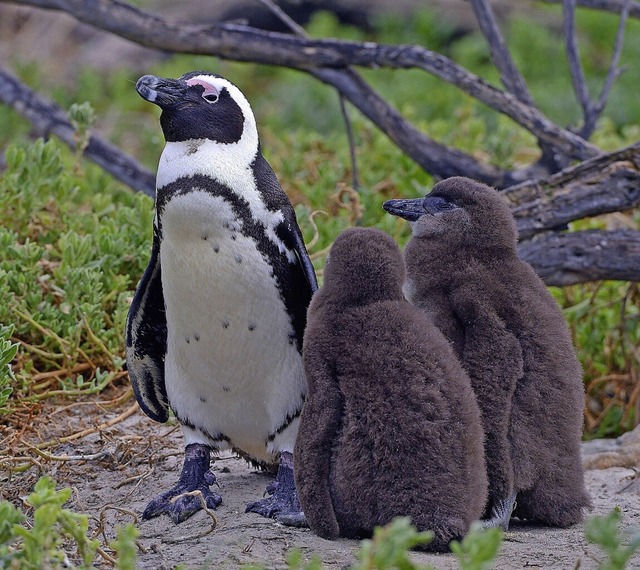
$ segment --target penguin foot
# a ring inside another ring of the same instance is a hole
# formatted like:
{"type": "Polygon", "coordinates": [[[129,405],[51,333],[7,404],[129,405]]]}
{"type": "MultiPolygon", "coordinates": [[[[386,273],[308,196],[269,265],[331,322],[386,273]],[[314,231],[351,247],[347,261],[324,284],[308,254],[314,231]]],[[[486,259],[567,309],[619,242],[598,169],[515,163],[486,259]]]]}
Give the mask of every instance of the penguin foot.
{"type": "Polygon", "coordinates": [[[307,527],[308,525],[300,506],[295,486],[291,454],[283,452],[275,481],[267,486],[265,494],[271,495],[263,499],[248,504],[244,512],[253,512],[268,518],[273,518],[277,521],[289,526],[302,527],[307,527]]]}
{"type": "Polygon", "coordinates": [[[508,531],[511,515],[516,505],[516,493],[504,499],[494,501],[491,510],[491,518],[481,521],[481,523],[483,528],[492,528],[499,527],[504,531],[508,531]]]}
{"type": "Polygon", "coordinates": [[[220,496],[209,489],[210,485],[217,484],[216,477],[209,468],[210,458],[210,452],[207,446],[200,444],[189,444],[185,450],[185,458],[179,481],[174,487],[156,497],[148,504],[143,513],[142,518],[146,520],[166,513],[177,524],[184,521],[203,508],[203,504],[209,509],[214,509],[221,504],[222,500],[220,496]]]}

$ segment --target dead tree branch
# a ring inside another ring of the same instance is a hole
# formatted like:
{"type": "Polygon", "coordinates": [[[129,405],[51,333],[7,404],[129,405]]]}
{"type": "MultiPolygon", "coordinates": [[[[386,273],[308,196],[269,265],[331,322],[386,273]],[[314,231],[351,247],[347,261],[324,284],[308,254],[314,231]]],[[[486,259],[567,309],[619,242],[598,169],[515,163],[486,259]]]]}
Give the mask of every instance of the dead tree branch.
{"type": "Polygon", "coordinates": [[[517,68],[503,38],[488,0],[471,0],[472,7],[481,30],[487,41],[491,54],[491,59],[500,72],[502,84],[521,102],[533,107],[535,104],[524,79],[517,68]]]}
{"type": "MultiPolygon", "coordinates": [[[[34,127],[45,137],[52,133],[73,149],[77,146],[74,137],[74,131],[65,111],[53,102],[37,94],[4,69],[0,68],[0,101],[11,107],[31,122],[34,127]]],[[[88,145],[84,151],[84,155],[116,178],[137,191],[141,191],[151,196],[155,196],[155,176],[131,157],[123,153],[116,147],[97,135],[91,135],[88,145]]]]}
{"type": "MultiPolygon", "coordinates": [[[[352,185],[354,190],[359,191],[359,179],[356,155],[356,150],[351,121],[345,102],[344,95],[338,91],[339,105],[344,122],[349,145],[352,170],[352,185]]],[[[304,28],[299,25],[271,0],[255,0],[268,9],[299,37],[305,38],[309,39],[309,36],[304,28]]]]}
{"type": "Polygon", "coordinates": [[[503,193],[511,203],[520,239],[526,239],[545,231],[564,228],[570,222],[601,214],[629,210],[640,206],[640,142],[621,150],[589,160],[564,170],[545,180],[531,181],[509,188],[503,193]]]}
{"type": "MultiPolygon", "coordinates": [[[[639,2],[611,0],[556,0],[563,3],[566,46],[576,95],[583,110],[584,123],[578,133],[556,125],[539,111],[507,48],[487,0],[470,0],[506,90],[499,89],[442,55],[415,45],[390,45],[329,39],[310,39],[298,28],[297,35],[281,34],[230,24],[207,26],[173,22],[145,12],[117,0],[0,0],[67,12],[80,21],[145,46],[172,52],[210,55],[227,59],[283,66],[302,71],[335,88],[340,96],[353,104],[411,158],[436,177],[464,175],[504,189],[513,209],[522,242],[518,248],[549,284],[560,285],[598,279],[640,280],[640,231],[599,231],[557,233],[576,219],[640,206],[640,143],[605,156],[587,140],[603,110],[612,85],[620,72],[618,66],[627,18],[640,16],[639,2]],[[354,66],[373,68],[422,69],[508,117],[533,134],[543,152],[540,163],[518,171],[505,171],[436,141],[414,127],[354,70],[354,66]],[[579,59],[574,23],[575,5],[615,11],[621,14],[610,68],[598,99],[592,102],[579,59]],[[553,175],[572,158],[583,162],[553,175]]],[[[49,132],[53,132],[69,143],[74,133],[63,112],[49,101],[38,106],[39,98],[28,90],[19,95],[3,96],[18,81],[0,74],[0,97],[49,132]]],[[[109,168],[114,162],[128,164],[129,158],[112,148],[98,149],[93,136],[86,154],[129,185],[143,189],[153,188],[153,176],[143,170],[132,175],[147,181],[138,187],[109,168]],[[108,161],[91,155],[94,149],[96,155],[111,153],[108,161]]],[[[272,8],[272,0],[257,0],[272,8]]]]}
{"type": "Polygon", "coordinates": [[[520,257],[531,264],[547,285],[564,286],[585,282],[609,279],[631,281],[640,281],[640,231],[632,230],[587,230],[567,233],[550,233],[519,244],[518,251],[520,257]]]}
{"type": "Polygon", "coordinates": [[[206,27],[182,23],[172,23],[115,0],[96,0],[90,4],[80,0],[24,0],[21,4],[66,11],[77,19],[145,46],[176,52],[214,55],[222,58],[284,66],[308,72],[342,92],[347,99],[370,119],[404,151],[429,172],[440,177],[463,173],[501,188],[527,178],[529,171],[509,173],[484,164],[458,150],[441,145],[413,127],[390,105],[371,90],[367,83],[344,68],[351,65],[367,67],[420,68],[453,85],[499,112],[504,113],[533,134],[543,143],[551,146],[561,154],[581,161],[598,154],[598,149],[576,134],[553,123],[535,108],[520,101],[512,94],[496,88],[444,56],[415,45],[383,45],[370,42],[353,42],[330,39],[314,40],[253,29],[245,26],[225,25],[206,27]],[[464,171],[458,161],[464,154],[464,171]],[[441,156],[436,160],[432,159],[434,150],[441,156]],[[375,106],[366,108],[373,101],[375,106]]]}
{"type": "MultiPolygon", "coordinates": [[[[490,3],[486,0],[471,0],[472,7],[481,30],[487,41],[490,51],[492,61],[499,71],[501,76],[501,80],[507,91],[512,93],[520,102],[529,107],[538,109],[524,79],[520,73],[512,58],[493,13],[490,3]]],[[[553,145],[548,141],[542,140],[538,136],[538,140],[542,153],[541,164],[547,165],[549,172],[557,171],[565,161],[563,156],[559,156],[553,145]]]]}
{"type": "Polygon", "coordinates": [[[562,0],[563,6],[563,33],[565,40],[567,56],[573,85],[576,97],[582,108],[584,120],[579,132],[583,138],[588,139],[595,129],[597,120],[603,111],[611,89],[615,80],[623,71],[617,67],[622,49],[624,36],[624,30],[629,13],[629,0],[625,1],[621,13],[617,31],[611,63],[604,83],[597,101],[592,101],[589,94],[586,80],[579,57],[575,26],[575,14],[576,0],[562,0]]]}

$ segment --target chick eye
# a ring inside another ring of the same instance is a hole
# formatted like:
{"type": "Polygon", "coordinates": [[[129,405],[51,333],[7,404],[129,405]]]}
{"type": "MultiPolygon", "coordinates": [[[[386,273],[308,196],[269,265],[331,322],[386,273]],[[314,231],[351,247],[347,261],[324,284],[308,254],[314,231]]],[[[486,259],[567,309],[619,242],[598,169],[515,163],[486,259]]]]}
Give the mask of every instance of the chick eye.
{"type": "Polygon", "coordinates": [[[208,93],[202,95],[203,98],[210,103],[214,103],[218,101],[218,95],[213,93],[208,93]]]}

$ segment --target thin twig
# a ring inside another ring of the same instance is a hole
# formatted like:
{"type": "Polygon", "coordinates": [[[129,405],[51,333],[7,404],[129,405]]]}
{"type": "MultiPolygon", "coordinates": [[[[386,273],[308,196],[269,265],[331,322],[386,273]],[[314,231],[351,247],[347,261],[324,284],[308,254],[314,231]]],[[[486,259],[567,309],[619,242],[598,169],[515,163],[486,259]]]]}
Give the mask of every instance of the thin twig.
{"type": "Polygon", "coordinates": [[[287,26],[292,32],[300,37],[308,38],[309,36],[305,29],[294,20],[283,10],[280,7],[270,0],[255,0],[264,6],[269,10],[287,26]]]}
{"type": "MultiPolygon", "coordinates": [[[[93,369],[93,364],[83,363],[69,368],[61,369],[39,373],[30,376],[30,383],[34,383],[53,378],[58,378],[62,376],[68,376],[93,369]]],[[[38,386],[34,386],[33,389],[37,391],[38,386]]]]}
{"type": "Polygon", "coordinates": [[[137,524],[139,521],[138,515],[132,510],[110,504],[105,504],[100,511],[100,517],[108,510],[113,510],[120,513],[125,514],[133,518],[133,522],[137,524]]]}
{"type": "MultiPolygon", "coordinates": [[[[49,414],[49,418],[60,413],[64,413],[66,410],[80,406],[96,406],[103,410],[117,406],[128,400],[133,394],[132,388],[128,388],[127,390],[117,397],[111,400],[90,401],[82,402],[76,402],[56,409],[49,414]]],[[[126,375],[126,372],[122,372],[123,376],[126,375]]]]}
{"type": "Polygon", "coordinates": [[[48,461],[58,461],[62,462],[75,461],[93,461],[101,459],[110,454],[110,451],[104,450],[93,454],[69,455],[56,455],[50,454],[22,440],[19,440],[22,444],[42,458],[48,461]]]}
{"type": "Polygon", "coordinates": [[[354,191],[359,191],[360,186],[356,154],[356,149],[351,120],[345,103],[345,99],[343,95],[339,93],[339,100],[341,112],[343,117],[348,139],[350,151],[350,156],[352,167],[352,183],[354,191]]]}
{"type": "MultiPolygon", "coordinates": [[[[625,4],[627,4],[627,0],[577,0],[577,4],[581,7],[615,13],[621,13],[624,9],[625,4]]],[[[630,16],[636,18],[640,18],[640,2],[634,1],[628,2],[630,16]]],[[[564,0],[537,0],[549,4],[559,4],[564,0]]]]}
{"type": "Polygon", "coordinates": [[[85,328],[89,337],[102,351],[110,360],[114,366],[116,365],[115,358],[113,354],[109,350],[104,343],[93,331],[85,315],[82,316],[82,321],[85,328]]]}
{"type": "Polygon", "coordinates": [[[154,471],[154,467],[150,467],[147,471],[141,474],[135,475],[127,478],[115,485],[113,489],[118,489],[131,483],[135,482],[139,482],[145,479],[151,475],[154,471]]]}
{"type": "Polygon", "coordinates": [[[118,562],[116,558],[113,557],[105,551],[102,547],[98,547],[96,551],[100,556],[106,560],[106,561],[115,566],[118,562]]]}
{"type": "Polygon", "coordinates": [[[65,347],[69,347],[71,342],[61,337],[53,331],[37,322],[28,312],[24,311],[16,306],[12,306],[11,310],[39,331],[46,337],[55,339],[63,351],[65,347]]]}
{"type": "Polygon", "coordinates": [[[320,210],[314,210],[309,217],[309,223],[312,225],[314,232],[313,238],[305,245],[308,251],[312,250],[315,246],[319,239],[320,233],[317,225],[314,219],[316,215],[322,214],[328,216],[327,212],[320,210]]]}
{"type": "Polygon", "coordinates": [[[605,107],[611,89],[615,81],[622,71],[618,67],[624,39],[624,31],[630,8],[630,0],[625,0],[621,10],[616,36],[612,58],[605,80],[597,101],[592,101],[589,94],[586,80],[579,56],[575,25],[575,9],[577,0],[562,0],[563,8],[563,33],[565,38],[567,57],[574,91],[583,111],[583,125],[578,132],[583,138],[588,139],[595,129],[597,121],[605,107]]]}
{"type": "MultiPolygon", "coordinates": [[[[629,14],[630,4],[630,0],[626,0],[624,3],[617,29],[614,50],[608,72],[597,102],[594,105],[594,111],[596,118],[601,114],[604,109],[614,82],[624,70],[618,68],[619,61],[623,45],[625,27],[629,14]]],[[[594,119],[591,125],[585,124],[580,133],[588,139],[595,128],[596,121],[594,119]]]]}
{"type": "Polygon", "coordinates": [[[24,470],[25,465],[28,469],[29,464],[37,466],[40,471],[44,471],[44,466],[38,460],[33,457],[29,456],[15,456],[13,457],[8,457],[0,459],[0,466],[5,464],[22,463],[22,465],[18,465],[18,467],[14,468],[13,471],[20,471],[24,470]]]}
{"type": "Polygon", "coordinates": [[[212,520],[210,528],[196,535],[190,536],[185,536],[174,539],[172,538],[163,538],[163,542],[173,544],[191,540],[197,540],[213,532],[218,524],[217,519],[213,511],[209,509],[202,493],[199,489],[191,492],[184,493],[171,499],[172,503],[184,496],[197,496],[200,501],[201,507],[212,520]]]}
{"type": "MultiPolygon", "coordinates": [[[[338,95],[341,112],[345,125],[350,151],[350,156],[352,167],[352,182],[354,190],[359,191],[359,181],[356,152],[351,120],[346,107],[344,95],[338,90],[338,95]]],[[[308,39],[309,35],[303,27],[299,25],[271,0],[255,0],[265,6],[275,15],[299,37],[308,39]]]]}
{"type": "Polygon", "coordinates": [[[63,396],[67,397],[76,396],[90,395],[102,392],[102,391],[118,377],[122,377],[127,375],[127,371],[122,371],[120,372],[111,372],[106,375],[103,381],[96,385],[90,388],[70,389],[48,390],[48,391],[32,395],[24,398],[25,401],[37,401],[50,399],[59,396],[63,396]]]}
{"type": "MultiPolygon", "coordinates": [[[[138,411],[140,409],[136,401],[134,404],[117,417],[94,427],[85,429],[70,435],[47,441],[36,445],[35,447],[40,450],[49,448],[63,443],[67,443],[85,437],[94,433],[102,431],[111,427],[126,419],[138,411]]],[[[15,449],[14,452],[24,452],[29,450],[27,446],[15,449]]]]}
{"type": "Polygon", "coordinates": [[[562,0],[563,10],[563,34],[565,41],[565,45],[573,87],[576,97],[582,108],[585,124],[586,124],[592,114],[592,106],[582,66],[580,61],[576,35],[575,22],[575,12],[576,0],[562,0]]]}
{"type": "Polygon", "coordinates": [[[521,102],[531,106],[535,106],[531,95],[524,79],[518,70],[510,54],[499,28],[488,0],[470,0],[481,30],[487,41],[492,60],[500,72],[502,82],[509,92],[513,93],[521,102]]]}

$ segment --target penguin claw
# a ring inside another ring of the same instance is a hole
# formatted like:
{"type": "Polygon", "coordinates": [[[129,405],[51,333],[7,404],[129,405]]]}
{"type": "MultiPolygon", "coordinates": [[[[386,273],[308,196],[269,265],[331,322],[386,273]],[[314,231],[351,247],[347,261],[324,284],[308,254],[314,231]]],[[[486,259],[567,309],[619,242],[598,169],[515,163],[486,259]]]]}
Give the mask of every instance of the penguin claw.
{"type": "Polygon", "coordinates": [[[166,513],[172,520],[176,524],[183,522],[195,513],[203,508],[203,502],[207,509],[215,509],[222,503],[222,498],[217,494],[211,491],[205,486],[200,486],[195,489],[178,484],[168,491],[154,498],[147,506],[144,511],[142,517],[144,521],[166,513]]]}
{"type": "Polygon", "coordinates": [[[491,509],[491,518],[481,521],[482,527],[485,528],[494,528],[499,527],[504,531],[508,531],[511,515],[516,505],[516,493],[504,499],[502,499],[495,502],[491,509]]]}
{"type": "Polygon", "coordinates": [[[146,520],[164,514],[169,515],[173,522],[177,524],[184,521],[205,506],[209,509],[216,509],[221,503],[223,498],[210,490],[209,486],[214,484],[218,485],[215,475],[209,468],[210,454],[209,449],[201,444],[191,444],[186,447],[185,454],[185,459],[179,481],[174,487],[151,500],[143,512],[142,519],[146,520]]]}
{"type": "Polygon", "coordinates": [[[272,518],[281,523],[290,526],[302,527],[307,526],[306,520],[300,506],[295,486],[292,468],[281,463],[278,470],[276,480],[268,485],[265,492],[270,496],[248,504],[246,508],[245,512],[253,512],[267,518],[272,518]]]}

